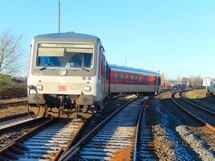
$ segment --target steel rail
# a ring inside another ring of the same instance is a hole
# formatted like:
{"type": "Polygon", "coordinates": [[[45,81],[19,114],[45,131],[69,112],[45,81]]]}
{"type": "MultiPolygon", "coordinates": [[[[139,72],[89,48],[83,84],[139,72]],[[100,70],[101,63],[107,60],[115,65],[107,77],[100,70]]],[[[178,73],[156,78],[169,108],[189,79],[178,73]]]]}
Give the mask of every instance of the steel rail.
{"type": "Polygon", "coordinates": [[[215,127],[206,122],[200,118],[193,114],[189,111],[184,108],[184,107],[179,104],[174,100],[174,95],[178,92],[174,92],[171,96],[171,100],[179,107],[185,112],[191,116],[196,120],[204,124],[205,124],[206,127],[212,131],[215,132],[215,127]]]}
{"type": "Polygon", "coordinates": [[[81,146],[87,142],[87,140],[93,136],[101,129],[115,116],[125,107],[129,104],[136,100],[135,98],[134,100],[132,100],[123,105],[109,116],[102,122],[99,124],[93,129],[84,137],[71,148],[62,155],[59,159],[59,161],[66,161],[73,157],[76,153],[80,150],[81,146]]]}
{"type": "MultiPolygon", "coordinates": [[[[14,118],[18,118],[26,116],[28,116],[28,113],[26,112],[18,114],[14,115],[10,115],[5,117],[0,117],[0,122],[1,122],[14,119],[14,118]]],[[[32,113],[33,115],[33,112],[32,113]]]]}
{"type": "MultiPolygon", "coordinates": [[[[4,156],[6,156],[10,158],[16,158],[16,156],[13,152],[20,154],[20,152],[22,150],[18,150],[20,149],[28,150],[25,147],[20,144],[20,142],[22,142],[27,139],[34,134],[38,132],[38,131],[51,124],[55,121],[57,120],[54,118],[52,119],[51,119],[42,124],[37,127],[33,128],[31,131],[15,140],[8,144],[2,148],[0,150],[0,158],[4,158],[4,156]]],[[[5,159],[7,160],[6,157],[5,159]]],[[[23,154],[23,151],[22,152],[23,154]]]]}
{"type": "Polygon", "coordinates": [[[21,101],[8,102],[4,102],[0,103],[0,108],[5,108],[9,106],[22,105],[26,105],[27,103],[27,101],[25,100],[19,100],[21,101]]]}
{"type": "Polygon", "coordinates": [[[141,108],[138,118],[137,125],[136,126],[135,141],[133,152],[133,161],[136,161],[137,157],[136,159],[137,151],[138,141],[139,133],[141,122],[143,115],[143,113],[145,109],[144,106],[145,108],[146,101],[145,101],[141,108]]]}
{"type": "Polygon", "coordinates": [[[19,122],[15,124],[10,125],[12,126],[7,126],[0,128],[0,134],[7,131],[12,129],[16,129],[20,127],[24,127],[30,125],[41,121],[42,120],[44,119],[42,118],[38,118],[34,119],[28,120],[20,122],[19,122]]]}
{"type": "Polygon", "coordinates": [[[190,101],[182,95],[183,91],[181,92],[180,93],[181,99],[194,106],[198,108],[211,114],[215,115],[215,112],[211,110],[209,110],[192,102],[190,101]]]}

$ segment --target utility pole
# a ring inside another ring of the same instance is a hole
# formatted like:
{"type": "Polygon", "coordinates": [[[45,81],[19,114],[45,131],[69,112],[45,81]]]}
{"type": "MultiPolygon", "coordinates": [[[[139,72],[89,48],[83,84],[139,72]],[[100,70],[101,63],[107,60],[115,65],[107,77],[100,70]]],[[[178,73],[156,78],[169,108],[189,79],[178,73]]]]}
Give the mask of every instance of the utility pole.
{"type": "Polygon", "coordinates": [[[60,34],[60,0],[59,0],[58,5],[58,31],[60,34]]]}

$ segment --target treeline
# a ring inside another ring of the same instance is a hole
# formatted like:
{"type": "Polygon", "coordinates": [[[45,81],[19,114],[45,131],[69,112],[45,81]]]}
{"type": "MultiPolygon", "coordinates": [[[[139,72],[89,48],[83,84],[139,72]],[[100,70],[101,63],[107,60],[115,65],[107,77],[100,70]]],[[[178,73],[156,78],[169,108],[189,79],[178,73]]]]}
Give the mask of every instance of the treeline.
{"type": "Polygon", "coordinates": [[[177,77],[177,78],[173,80],[174,79],[166,79],[165,74],[163,73],[161,73],[161,85],[164,86],[170,86],[171,83],[180,83],[184,85],[188,85],[194,87],[201,87],[203,83],[203,78],[201,76],[197,76],[183,77],[177,77]]]}

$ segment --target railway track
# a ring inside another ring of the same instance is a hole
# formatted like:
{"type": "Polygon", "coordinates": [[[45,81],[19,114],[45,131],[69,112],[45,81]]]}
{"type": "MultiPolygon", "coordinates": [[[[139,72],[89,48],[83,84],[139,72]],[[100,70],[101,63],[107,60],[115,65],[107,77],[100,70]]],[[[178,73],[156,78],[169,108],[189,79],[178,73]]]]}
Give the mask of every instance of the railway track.
{"type": "Polygon", "coordinates": [[[186,98],[184,95],[185,92],[181,91],[183,92],[180,92],[180,95],[182,99],[190,104],[192,104],[198,108],[202,108],[204,110],[209,112],[210,113],[215,114],[215,110],[214,106],[215,102],[213,98],[212,100],[213,97],[206,97],[208,98],[204,101],[194,101],[191,99],[186,98]]]}
{"type": "Polygon", "coordinates": [[[18,116],[19,118],[19,115],[27,115],[27,102],[25,98],[21,99],[7,100],[0,100],[0,121],[10,119],[10,117],[14,117],[18,116]]]}
{"type": "Polygon", "coordinates": [[[171,98],[174,103],[191,116],[193,117],[204,124],[210,129],[215,132],[215,122],[214,118],[215,116],[215,112],[207,109],[206,108],[195,104],[189,101],[181,96],[181,92],[176,92],[174,93],[173,93],[171,98]]]}
{"type": "Polygon", "coordinates": [[[25,97],[24,99],[12,101],[11,100],[5,101],[1,101],[0,104],[0,108],[6,108],[10,106],[26,105],[27,105],[27,100],[25,97]]]}
{"type": "MultiPolygon", "coordinates": [[[[42,118],[32,119],[27,120],[23,121],[23,117],[21,120],[17,120],[17,123],[11,124],[0,129],[0,148],[7,145],[8,144],[13,141],[20,137],[24,134],[27,133],[37,126],[38,126],[46,121],[47,119],[42,118]]],[[[5,125],[8,121],[4,121],[5,125]]],[[[10,121],[11,123],[11,120],[10,121]]]]}
{"type": "Polygon", "coordinates": [[[84,122],[80,120],[62,119],[58,119],[54,118],[56,119],[51,119],[24,135],[13,141],[0,149],[0,160],[8,161],[9,160],[40,160],[38,159],[45,160],[55,160],[59,157],[62,152],[70,143],[76,136],[84,124],[84,122]]]}
{"type": "MultiPolygon", "coordinates": [[[[153,108],[148,108],[148,103],[145,104],[142,112],[141,111],[140,102],[135,102],[131,106],[132,110],[128,112],[129,107],[127,107],[127,114],[120,114],[124,110],[117,107],[118,111],[97,126],[98,122],[101,118],[98,116],[96,123],[92,125],[77,144],[72,144],[67,140],[64,147],[61,143],[63,142],[59,136],[51,140],[52,135],[47,133],[45,136],[36,136],[41,132],[35,132],[22,140],[18,139],[11,143],[12,147],[4,147],[6,148],[4,152],[0,150],[0,160],[68,160],[90,160],[90,157],[95,158],[98,160],[124,159],[135,160],[157,160],[161,158],[172,154],[173,150],[178,157],[183,158],[183,156],[187,156],[188,158],[192,158],[192,153],[195,155],[199,155],[199,158],[205,158],[210,159],[215,157],[213,140],[211,145],[209,137],[214,136],[213,130],[209,130],[201,123],[195,119],[191,125],[184,123],[176,123],[171,134],[163,138],[165,142],[161,142],[160,135],[163,135],[162,131],[155,130],[155,128],[167,126],[167,132],[171,131],[168,127],[177,121],[173,119],[167,124],[166,119],[173,116],[166,115],[161,126],[159,126],[159,122],[150,123],[150,121],[155,119],[154,112],[149,119],[149,113],[144,111],[147,109],[147,112],[153,108]],[[120,121],[116,119],[111,123],[112,118],[117,116],[122,115],[118,118],[128,118],[120,121]],[[125,129],[125,136],[120,130],[125,129]],[[95,132],[91,132],[92,126],[96,126],[93,130],[95,132]],[[111,125],[109,125],[112,129],[108,129],[108,121],[111,125]],[[134,112],[134,108],[138,110],[140,112],[134,112]],[[57,147],[55,142],[60,141],[57,147]],[[126,135],[130,130],[131,134],[126,135]],[[167,145],[166,150],[163,146],[167,145]],[[200,139],[203,137],[207,137],[208,138],[200,139]],[[43,137],[43,140],[38,140],[43,137]],[[134,115],[136,119],[132,118],[134,115]],[[157,147],[157,151],[153,151],[156,149],[157,147]],[[104,157],[102,159],[98,157],[104,157]],[[99,135],[103,133],[100,137],[99,135]],[[32,138],[37,138],[37,140],[32,138]],[[186,150],[190,148],[191,150],[186,150]],[[141,113],[141,115],[137,113],[141,113]],[[68,149],[68,145],[70,145],[68,149]]],[[[184,115],[182,111],[177,108],[180,114],[177,115],[187,117],[189,123],[193,121],[188,115],[184,115]]],[[[178,104],[185,104],[183,100],[178,101],[179,94],[176,95],[176,100],[178,104]]],[[[63,128],[58,128],[56,132],[61,130],[63,128]]],[[[169,156],[171,161],[174,157],[169,156]]],[[[164,101],[168,101],[168,99],[164,99],[164,101]]],[[[187,106],[183,108],[188,109],[187,106]]],[[[172,106],[168,109],[171,110],[172,106]]],[[[163,114],[157,117],[163,116],[163,114]]],[[[68,123],[64,123],[65,126],[68,123]]],[[[60,122],[58,121],[53,121],[54,122],[60,122]]]]}
{"type": "MultiPolygon", "coordinates": [[[[144,107],[143,104],[144,100],[140,98],[136,100],[127,104],[119,109],[105,120],[93,129],[87,136],[82,139],[70,149],[66,152],[62,156],[59,160],[113,160],[111,159],[131,160],[133,156],[137,159],[139,157],[141,152],[144,151],[144,144],[140,142],[141,138],[137,139],[136,138],[139,133],[136,133],[137,129],[137,125],[142,126],[140,122],[141,119],[138,119],[139,115],[141,115],[144,107]],[[137,149],[139,150],[134,150],[134,148],[137,149]],[[141,150],[138,149],[143,149],[141,150]]],[[[147,136],[141,136],[146,138],[147,136]]]]}
{"type": "MultiPolygon", "coordinates": [[[[160,160],[214,160],[215,156],[214,136],[215,136],[213,131],[209,129],[207,125],[189,114],[185,113],[186,112],[180,108],[187,109],[187,103],[179,99],[179,93],[175,95],[176,103],[176,106],[171,99],[172,95],[172,91],[161,95],[157,98],[161,98],[154,102],[157,104],[156,111],[153,117],[152,123],[153,139],[152,146],[154,146],[155,152],[160,160]],[[157,112],[159,115],[155,116],[157,112]],[[181,108],[178,107],[179,104],[181,108]]],[[[148,109],[153,110],[152,107],[148,109]]],[[[194,109],[197,107],[193,107],[194,109]]]]}
{"type": "Polygon", "coordinates": [[[142,110],[140,115],[139,116],[137,125],[136,136],[135,145],[133,155],[133,161],[140,160],[158,160],[157,156],[156,155],[152,146],[150,146],[150,143],[152,139],[152,132],[150,126],[147,125],[147,121],[146,110],[150,106],[146,104],[144,108],[140,109],[142,110]]]}
{"type": "Polygon", "coordinates": [[[29,113],[21,113],[23,114],[14,115],[2,118],[0,118],[0,131],[1,129],[5,129],[5,128],[19,124],[30,121],[31,120],[32,120],[34,119],[27,114],[29,113]]]}
{"type": "MultiPolygon", "coordinates": [[[[53,142],[56,144],[48,143],[49,141],[49,137],[51,137],[51,134],[45,134],[45,136],[39,136],[32,137],[33,140],[29,141],[30,140],[26,141],[26,137],[27,139],[29,134],[31,136],[30,137],[34,135],[34,133],[38,133],[36,129],[31,132],[30,133],[23,136],[19,135],[18,136],[20,126],[22,126],[22,130],[25,126],[25,124],[31,125],[32,123],[30,121],[36,120],[38,123],[41,118],[33,119],[25,114],[21,114],[23,115],[16,115],[5,118],[2,119],[2,124],[3,124],[8,127],[2,127],[2,132],[3,130],[6,134],[11,135],[11,134],[8,129],[15,129],[17,130],[13,130],[16,134],[16,138],[15,136],[13,140],[10,140],[8,145],[4,144],[1,145],[0,156],[0,160],[12,160],[10,159],[17,160],[29,160],[48,159],[57,160],[58,156],[66,149],[66,146],[61,146],[59,142],[65,142],[68,141],[67,136],[61,135],[60,133],[61,137],[58,134],[57,137],[60,137],[53,140],[59,140],[58,142],[56,141],[52,141],[53,137],[50,142],[53,142]],[[46,140],[47,144],[43,146],[42,145],[46,140]],[[35,140],[39,138],[43,139],[43,141],[37,140],[35,140]],[[65,140],[67,141],[63,141],[62,137],[63,138],[67,139],[65,140]],[[48,147],[56,147],[53,149],[48,147]],[[9,126],[9,122],[12,122],[9,126]],[[55,157],[50,157],[50,156],[54,156],[55,157]],[[21,139],[17,138],[21,137],[21,139]],[[45,150],[41,150],[41,148],[43,149],[45,150]],[[52,151],[52,154],[48,154],[51,153],[52,151]],[[47,146],[46,148],[44,147],[47,146]],[[57,148],[60,147],[62,148],[57,148]],[[13,150],[16,149],[15,151],[13,150]]],[[[67,122],[71,119],[60,119],[62,123],[62,129],[65,125],[65,130],[64,128],[63,133],[67,133],[65,131],[69,131],[69,132],[72,136],[74,132],[77,131],[81,130],[81,126],[76,128],[76,130],[72,129],[67,126],[66,128],[65,123],[66,125],[65,120],[67,122]]],[[[117,107],[121,104],[123,104],[128,101],[124,100],[116,99],[117,107]]],[[[98,122],[99,118],[99,116],[95,116],[96,119],[91,120],[92,123],[91,128],[92,130],[92,126],[96,126],[94,122],[98,122]]],[[[61,128],[53,130],[57,133],[58,130],[59,132],[61,128]]],[[[48,127],[47,128],[48,131],[52,131],[52,128],[48,127]]],[[[72,144],[73,138],[72,141],[68,144],[69,146],[67,148],[73,144],[73,142],[72,144]]],[[[55,127],[59,127],[56,124],[52,126],[55,127]]],[[[80,120],[81,124],[83,124],[83,121],[81,121],[80,120]]],[[[74,124],[77,124],[79,121],[78,121],[74,124]]],[[[26,132],[28,130],[25,130],[25,134],[26,132]]],[[[78,131],[77,134],[79,133],[78,131]]]]}

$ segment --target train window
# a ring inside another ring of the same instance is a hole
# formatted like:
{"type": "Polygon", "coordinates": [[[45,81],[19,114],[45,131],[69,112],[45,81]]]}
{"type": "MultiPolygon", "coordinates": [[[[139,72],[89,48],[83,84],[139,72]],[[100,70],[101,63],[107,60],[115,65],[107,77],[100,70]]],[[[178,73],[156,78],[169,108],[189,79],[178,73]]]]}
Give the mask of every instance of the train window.
{"type": "Polygon", "coordinates": [[[66,67],[83,67],[88,68],[92,67],[92,54],[90,53],[78,53],[66,52],[65,54],[65,58],[66,57],[70,59],[66,59],[70,61],[66,62],[66,67]]]}
{"type": "Polygon", "coordinates": [[[94,49],[92,44],[84,44],[70,43],[72,44],[64,43],[59,43],[55,44],[55,43],[50,44],[46,43],[39,43],[38,45],[36,66],[60,66],[69,68],[72,67],[77,67],[92,68],[93,66],[93,51],[94,49]]]}
{"type": "Polygon", "coordinates": [[[142,76],[140,76],[139,79],[139,83],[142,84],[143,80],[142,76]]]}
{"type": "Polygon", "coordinates": [[[114,82],[118,82],[118,73],[116,71],[114,74],[114,82]]]}
{"type": "Polygon", "coordinates": [[[46,56],[42,56],[38,58],[38,66],[61,66],[60,62],[60,58],[52,56],[48,57],[46,56]]]}
{"type": "Polygon", "coordinates": [[[129,83],[129,76],[130,75],[126,74],[126,83],[129,83]]]}
{"type": "Polygon", "coordinates": [[[40,66],[61,66],[61,63],[60,62],[63,58],[63,49],[61,48],[52,48],[46,47],[48,48],[39,48],[38,51],[38,56],[37,65],[40,66]]]}
{"type": "Polygon", "coordinates": [[[144,76],[143,81],[144,84],[147,84],[147,76],[144,76]]]}
{"type": "Polygon", "coordinates": [[[151,77],[149,75],[147,78],[147,82],[150,86],[151,82],[151,77]]]}
{"type": "Polygon", "coordinates": [[[135,83],[138,83],[138,75],[136,75],[135,78],[135,83]]]}
{"type": "Polygon", "coordinates": [[[121,72],[120,77],[120,82],[123,82],[124,80],[124,76],[121,72]]]}
{"type": "Polygon", "coordinates": [[[131,75],[131,79],[130,82],[133,83],[134,77],[135,76],[131,75]]]}

